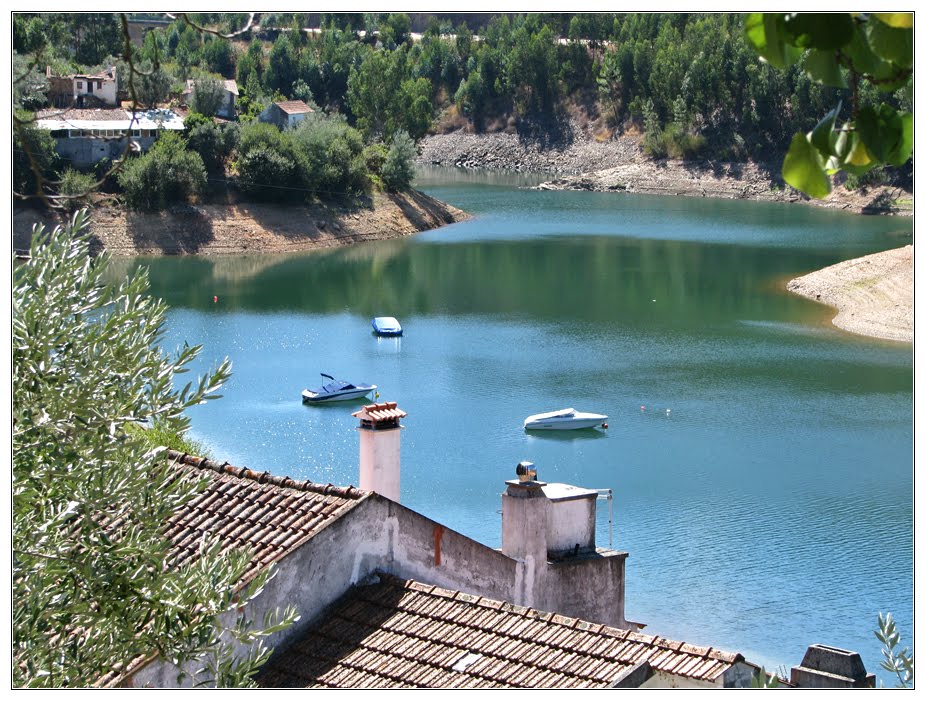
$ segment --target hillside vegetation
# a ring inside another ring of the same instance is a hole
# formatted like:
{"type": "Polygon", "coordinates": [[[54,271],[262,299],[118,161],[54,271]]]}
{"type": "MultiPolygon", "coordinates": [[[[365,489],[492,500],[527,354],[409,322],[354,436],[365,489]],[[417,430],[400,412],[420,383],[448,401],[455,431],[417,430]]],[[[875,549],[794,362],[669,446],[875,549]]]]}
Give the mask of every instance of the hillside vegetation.
{"type": "MultiPolygon", "coordinates": [[[[794,133],[809,130],[836,105],[863,105],[885,100],[899,109],[912,110],[912,82],[887,95],[866,81],[843,89],[822,86],[806,73],[803,59],[783,70],[762,62],[745,37],[746,14],[642,13],[460,15],[456,24],[454,15],[417,15],[395,14],[359,14],[256,13],[250,26],[246,12],[183,15],[166,24],[130,25],[135,42],[136,94],[148,104],[174,101],[188,78],[236,79],[239,89],[238,118],[244,126],[273,101],[299,99],[344,124],[324,126],[324,137],[339,143],[325,158],[346,158],[336,190],[348,193],[381,180],[387,151],[399,134],[416,142],[428,133],[508,131],[535,142],[556,144],[569,139],[571,124],[585,127],[601,142],[623,133],[642,134],[644,151],[652,157],[766,161],[783,153],[794,133]],[[229,34],[249,28],[229,39],[206,30],[229,34]]],[[[60,72],[116,64],[125,85],[131,72],[123,57],[123,33],[117,14],[15,14],[14,49],[21,55],[37,56],[60,72]]],[[[297,172],[306,192],[326,177],[306,174],[303,155],[267,143],[249,157],[231,148],[217,157],[233,176],[248,168],[263,180],[246,180],[255,194],[297,172]]],[[[911,175],[909,162],[901,172],[877,169],[856,178],[861,185],[911,175]]],[[[41,94],[21,88],[24,109],[41,104],[41,94]]]]}

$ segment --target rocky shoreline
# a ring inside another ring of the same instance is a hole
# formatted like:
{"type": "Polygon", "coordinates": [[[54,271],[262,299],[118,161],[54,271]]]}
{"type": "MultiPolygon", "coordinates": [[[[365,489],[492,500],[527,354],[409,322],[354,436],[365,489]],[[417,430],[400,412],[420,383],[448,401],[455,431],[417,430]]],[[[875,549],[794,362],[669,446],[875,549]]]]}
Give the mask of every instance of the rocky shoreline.
{"type": "MultiPolygon", "coordinates": [[[[399,238],[467,219],[469,214],[415,190],[400,193],[374,193],[367,202],[357,206],[326,204],[299,206],[256,203],[178,205],[163,213],[140,213],[102,203],[92,208],[90,225],[95,247],[117,255],[203,255],[257,253],[284,253],[342,246],[365,241],[399,238]]],[[[14,209],[14,251],[28,250],[33,224],[43,223],[49,228],[62,223],[62,219],[31,209],[14,209]]]]}
{"type": "MultiPolygon", "coordinates": [[[[626,136],[599,142],[581,130],[575,129],[566,144],[552,145],[526,139],[514,133],[475,134],[460,132],[427,136],[421,143],[418,164],[472,169],[481,168],[552,174],[558,176],[535,187],[542,190],[577,190],[801,203],[862,214],[913,216],[913,193],[888,186],[852,191],[838,185],[826,200],[811,200],[783,183],[780,178],[780,164],[664,161],[649,160],[641,150],[639,137],[626,136]]],[[[787,290],[837,309],[833,324],[850,332],[888,340],[913,342],[913,254],[911,245],[844,262],[790,281],[787,290]]]]}
{"type": "Polygon", "coordinates": [[[421,142],[418,164],[465,168],[483,168],[554,174],[558,176],[535,187],[544,190],[577,190],[801,203],[865,214],[913,215],[913,194],[896,188],[881,187],[850,191],[839,185],[826,200],[812,200],[783,183],[780,177],[780,163],[737,163],[706,161],[651,160],[643,153],[638,136],[622,136],[600,142],[581,129],[571,129],[568,137],[555,144],[510,133],[474,134],[461,131],[428,136],[421,142]]]}

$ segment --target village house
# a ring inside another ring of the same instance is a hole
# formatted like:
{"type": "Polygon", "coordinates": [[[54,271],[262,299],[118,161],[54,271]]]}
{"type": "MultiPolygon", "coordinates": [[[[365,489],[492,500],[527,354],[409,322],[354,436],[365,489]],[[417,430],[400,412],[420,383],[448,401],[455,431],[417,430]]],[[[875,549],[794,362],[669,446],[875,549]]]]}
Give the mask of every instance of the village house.
{"type": "MultiPolygon", "coordinates": [[[[541,481],[530,463],[519,463],[502,496],[502,549],[494,550],[400,504],[400,422],[407,415],[393,403],[370,404],[354,414],[360,421],[360,487],[341,487],[261,473],[171,451],[169,457],[176,469],[208,477],[208,488],[169,519],[167,532],[180,564],[194,560],[204,534],[218,535],[226,549],[248,547],[253,555],[243,585],[260,570],[273,564],[276,574],[248,612],[250,620],[263,620],[266,613],[292,604],[300,621],[265,641],[276,651],[256,679],[263,687],[429,687],[564,688],[613,687],[712,688],[749,686],[759,669],[738,654],[640,633],[641,625],[627,620],[624,613],[625,553],[595,546],[596,491],[541,481]]],[[[127,687],[169,687],[177,684],[178,669],[154,655],[114,669],[99,685],[127,687]]]]}
{"type": "Polygon", "coordinates": [[[65,76],[53,76],[50,65],[46,67],[47,96],[51,105],[60,108],[72,107],[83,108],[89,108],[118,105],[118,80],[115,66],[96,74],[73,74],[65,76]]]}
{"type": "MultiPolygon", "coordinates": [[[[222,93],[222,102],[216,113],[219,116],[230,120],[235,118],[236,114],[236,103],[239,93],[237,84],[235,80],[224,80],[219,82],[222,93]]],[[[190,106],[197,81],[189,78],[186,82],[186,87],[181,94],[181,101],[185,106],[190,106]]]]}
{"type": "Polygon", "coordinates": [[[35,127],[49,131],[55,142],[56,151],[61,158],[76,168],[87,168],[105,159],[117,160],[130,152],[145,152],[153,145],[162,130],[181,131],[185,129],[182,118],[169,109],[157,109],[134,113],[121,109],[83,109],[72,108],[63,110],[43,110],[36,114],[35,127]]]}
{"type": "Polygon", "coordinates": [[[263,122],[276,124],[281,129],[294,126],[314,112],[314,110],[301,100],[291,100],[272,103],[259,115],[258,119],[263,122]]]}

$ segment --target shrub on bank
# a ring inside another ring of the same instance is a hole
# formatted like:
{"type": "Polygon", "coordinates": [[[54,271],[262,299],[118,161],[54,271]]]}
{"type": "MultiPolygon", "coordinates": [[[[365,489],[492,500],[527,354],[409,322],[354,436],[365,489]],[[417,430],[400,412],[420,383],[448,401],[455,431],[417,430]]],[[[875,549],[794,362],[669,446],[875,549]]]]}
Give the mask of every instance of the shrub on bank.
{"type": "Polygon", "coordinates": [[[164,132],[147,154],[127,161],[118,175],[118,181],[123,189],[128,206],[134,209],[154,211],[166,208],[171,203],[183,201],[203,190],[206,184],[206,170],[202,159],[198,153],[186,150],[183,140],[174,132],[164,132]]]}

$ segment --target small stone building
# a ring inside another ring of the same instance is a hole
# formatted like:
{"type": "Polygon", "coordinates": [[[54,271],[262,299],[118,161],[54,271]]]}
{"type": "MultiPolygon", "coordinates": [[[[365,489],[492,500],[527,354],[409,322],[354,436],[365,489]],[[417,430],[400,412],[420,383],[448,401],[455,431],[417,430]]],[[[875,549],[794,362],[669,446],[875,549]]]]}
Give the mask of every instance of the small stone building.
{"type": "Polygon", "coordinates": [[[260,114],[258,118],[261,121],[275,124],[281,129],[294,126],[311,114],[315,111],[301,100],[274,102],[260,114]]]}

